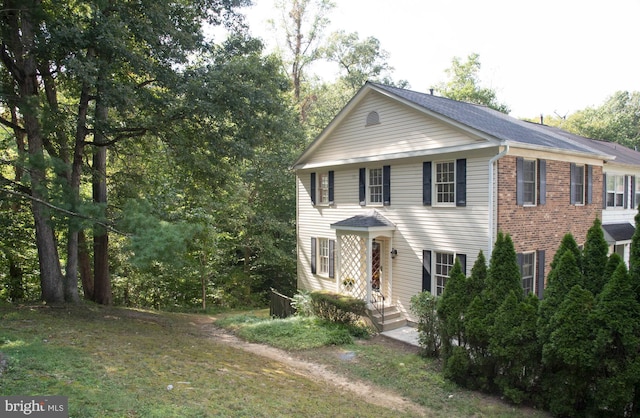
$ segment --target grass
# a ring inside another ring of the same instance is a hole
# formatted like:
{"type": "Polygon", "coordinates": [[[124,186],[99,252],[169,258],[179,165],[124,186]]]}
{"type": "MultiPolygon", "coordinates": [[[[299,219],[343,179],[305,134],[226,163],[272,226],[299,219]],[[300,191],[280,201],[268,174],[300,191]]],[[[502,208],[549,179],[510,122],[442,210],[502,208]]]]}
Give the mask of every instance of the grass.
{"type": "MultiPolygon", "coordinates": [[[[60,395],[69,397],[70,416],[75,417],[367,417],[389,417],[412,416],[389,409],[374,406],[334,386],[303,377],[281,362],[270,360],[216,341],[204,332],[201,325],[212,322],[210,317],[196,314],[164,313],[88,305],[77,307],[12,306],[0,305],[0,352],[8,367],[0,373],[0,395],[60,395]]],[[[327,364],[334,369],[393,390],[432,409],[436,416],[533,416],[530,411],[513,408],[494,399],[460,390],[440,377],[438,365],[409,352],[371,340],[356,338],[345,329],[338,330],[319,321],[295,319],[273,321],[264,319],[265,311],[254,315],[221,315],[220,323],[232,328],[252,341],[268,341],[288,350],[298,350],[296,355],[327,364]],[[351,338],[344,346],[325,345],[340,342],[346,334],[351,338]]]]}

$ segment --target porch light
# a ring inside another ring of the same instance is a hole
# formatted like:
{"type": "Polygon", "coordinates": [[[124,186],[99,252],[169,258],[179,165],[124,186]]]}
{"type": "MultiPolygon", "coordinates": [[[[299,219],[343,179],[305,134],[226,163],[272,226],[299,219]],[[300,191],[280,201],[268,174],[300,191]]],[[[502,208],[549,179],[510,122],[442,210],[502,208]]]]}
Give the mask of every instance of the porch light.
{"type": "Polygon", "coordinates": [[[391,252],[390,252],[392,260],[393,259],[395,259],[397,255],[397,250],[394,248],[392,248],[391,252]]]}

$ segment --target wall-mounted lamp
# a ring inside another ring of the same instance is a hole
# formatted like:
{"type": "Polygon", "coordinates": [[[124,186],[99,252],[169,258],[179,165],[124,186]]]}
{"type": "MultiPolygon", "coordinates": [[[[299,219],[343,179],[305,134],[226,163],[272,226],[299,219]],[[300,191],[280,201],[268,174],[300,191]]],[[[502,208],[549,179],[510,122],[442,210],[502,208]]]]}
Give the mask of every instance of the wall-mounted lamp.
{"type": "Polygon", "coordinates": [[[392,260],[393,259],[395,259],[397,255],[398,254],[396,249],[394,248],[393,247],[390,253],[391,255],[392,260]]]}

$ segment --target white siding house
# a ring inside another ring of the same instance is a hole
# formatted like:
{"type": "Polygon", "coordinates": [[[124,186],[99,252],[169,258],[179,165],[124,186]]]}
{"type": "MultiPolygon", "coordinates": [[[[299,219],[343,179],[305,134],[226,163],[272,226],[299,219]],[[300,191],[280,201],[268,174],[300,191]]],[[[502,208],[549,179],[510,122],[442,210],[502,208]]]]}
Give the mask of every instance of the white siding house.
{"type": "MultiPolygon", "coordinates": [[[[297,179],[297,265],[298,289],[327,290],[354,295],[373,303],[382,300],[408,315],[412,296],[424,290],[440,295],[456,257],[468,274],[481,250],[488,260],[497,231],[510,228],[509,223],[499,224],[504,215],[501,190],[512,190],[515,207],[516,173],[504,175],[505,168],[520,155],[550,156],[566,162],[567,171],[571,161],[584,161],[601,166],[615,158],[609,150],[599,149],[549,130],[520,121],[484,107],[368,82],[293,164],[297,179]]],[[[598,192],[597,199],[580,209],[572,202],[573,213],[593,213],[593,203],[601,211],[602,203],[598,192]]],[[[543,285],[545,269],[544,250],[539,274],[543,285]]],[[[551,206],[540,205],[533,209],[541,213],[551,206]]],[[[603,214],[613,218],[613,211],[603,210],[603,214]]]]}

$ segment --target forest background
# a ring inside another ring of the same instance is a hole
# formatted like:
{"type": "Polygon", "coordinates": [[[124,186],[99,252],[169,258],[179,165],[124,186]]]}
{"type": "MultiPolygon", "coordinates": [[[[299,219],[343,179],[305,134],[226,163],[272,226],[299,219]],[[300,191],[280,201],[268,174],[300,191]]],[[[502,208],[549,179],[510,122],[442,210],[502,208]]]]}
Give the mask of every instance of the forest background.
{"type": "MultiPolygon", "coordinates": [[[[77,303],[83,298],[103,304],[170,309],[261,306],[271,287],[292,295],[295,290],[295,180],[289,166],[367,80],[411,88],[406,80],[394,80],[387,53],[377,39],[343,31],[326,33],[334,5],[328,0],[279,0],[274,3],[284,17],[272,23],[282,48],[268,54],[260,40],[251,38],[241,12],[247,0],[193,0],[178,2],[103,0],[95,1],[3,0],[0,7],[0,229],[0,299],[15,302],[40,299],[48,303],[77,303]],[[337,64],[338,72],[331,81],[322,80],[309,69],[321,61],[337,64]]],[[[640,91],[617,91],[601,106],[587,108],[564,117],[544,115],[544,122],[581,135],[636,147],[640,138],[640,91]]],[[[433,86],[438,95],[485,105],[509,113],[508,104],[499,101],[493,89],[485,87],[478,76],[481,65],[478,53],[453,58],[441,81],[433,86]]]]}

